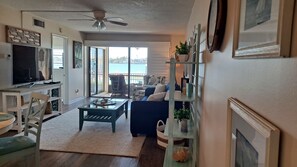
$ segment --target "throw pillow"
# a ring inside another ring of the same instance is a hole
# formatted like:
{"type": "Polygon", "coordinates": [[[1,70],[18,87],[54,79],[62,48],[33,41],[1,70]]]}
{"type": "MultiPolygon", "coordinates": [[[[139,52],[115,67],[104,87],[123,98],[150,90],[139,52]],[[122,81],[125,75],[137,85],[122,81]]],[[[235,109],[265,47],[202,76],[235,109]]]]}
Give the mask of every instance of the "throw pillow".
{"type": "Polygon", "coordinates": [[[148,85],[152,85],[156,82],[157,78],[153,75],[149,78],[148,85]]]}
{"type": "Polygon", "coordinates": [[[165,92],[166,86],[162,84],[157,84],[155,88],[154,95],[156,93],[165,92]]]}
{"type": "Polygon", "coordinates": [[[163,101],[166,94],[166,92],[158,92],[160,93],[155,93],[149,96],[147,100],[148,101],[163,101]]]}

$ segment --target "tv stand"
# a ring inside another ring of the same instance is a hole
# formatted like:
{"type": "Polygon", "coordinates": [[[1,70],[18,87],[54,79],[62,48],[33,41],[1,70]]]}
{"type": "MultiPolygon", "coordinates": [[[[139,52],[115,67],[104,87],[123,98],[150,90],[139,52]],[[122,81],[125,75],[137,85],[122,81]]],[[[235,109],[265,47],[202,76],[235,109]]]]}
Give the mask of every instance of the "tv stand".
{"type": "Polygon", "coordinates": [[[29,88],[31,88],[37,83],[31,83],[30,85],[29,83],[29,88]]]}
{"type": "Polygon", "coordinates": [[[12,129],[18,131],[18,133],[22,132],[24,126],[24,122],[22,120],[23,111],[25,111],[28,109],[29,105],[30,94],[33,92],[37,92],[49,95],[50,97],[49,102],[50,102],[52,106],[50,107],[55,111],[52,111],[52,114],[45,114],[44,119],[46,119],[51,116],[61,114],[62,101],[61,94],[61,83],[55,84],[37,84],[33,83],[33,84],[17,87],[15,88],[11,88],[0,90],[1,93],[2,91],[2,104],[3,112],[8,112],[13,114],[16,116],[16,120],[12,129]]]}

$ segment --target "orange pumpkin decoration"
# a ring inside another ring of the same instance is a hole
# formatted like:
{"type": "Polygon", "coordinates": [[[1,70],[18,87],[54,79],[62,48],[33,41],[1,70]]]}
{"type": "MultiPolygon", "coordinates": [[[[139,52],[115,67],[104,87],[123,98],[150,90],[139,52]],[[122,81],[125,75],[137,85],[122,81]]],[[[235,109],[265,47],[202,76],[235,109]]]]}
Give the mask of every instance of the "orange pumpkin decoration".
{"type": "Polygon", "coordinates": [[[188,149],[184,148],[180,147],[182,148],[177,148],[173,153],[173,159],[178,162],[183,162],[187,161],[189,156],[189,152],[188,149]]]}

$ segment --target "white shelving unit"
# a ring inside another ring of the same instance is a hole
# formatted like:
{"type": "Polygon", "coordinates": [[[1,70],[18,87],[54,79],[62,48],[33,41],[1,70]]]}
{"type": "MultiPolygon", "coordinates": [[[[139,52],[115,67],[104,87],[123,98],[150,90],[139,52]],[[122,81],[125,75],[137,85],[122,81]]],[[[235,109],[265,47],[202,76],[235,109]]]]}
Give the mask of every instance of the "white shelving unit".
{"type": "Polygon", "coordinates": [[[198,111],[198,82],[199,70],[198,66],[199,64],[200,44],[201,26],[199,24],[194,34],[195,38],[191,53],[194,61],[186,62],[178,62],[173,58],[170,59],[170,67],[170,88],[175,87],[175,82],[176,64],[183,64],[192,65],[193,70],[191,70],[189,78],[190,78],[190,83],[194,84],[193,85],[193,94],[190,98],[185,95],[183,95],[180,91],[176,91],[172,88],[166,95],[165,100],[169,100],[169,118],[167,119],[166,126],[164,134],[168,136],[168,145],[166,149],[163,166],[166,167],[193,167],[198,166],[197,158],[198,154],[198,135],[199,127],[200,115],[198,111]],[[178,124],[176,120],[174,120],[174,105],[175,101],[189,102],[190,106],[191,116],[188,126],[189,129],[187,133],[184,133],[180,131],[178,124]],[[173,144],[173,138],[185,138],[189,140],[189,144],[188,149],[190,154],[189,159],[185,162],[176,162],[173,158],[173,153],[176,147],[181,147],[173,144]]]}
{"type": "Polygon", "coordinates": [[[8,112],[14,114],[16,117],[16,121],[15,121],[12,129],[18,131],[18,133],[22,132],[24,125],[23,127],[24,122],[22,120],[22,115],[24,114],[23,112],[27,110],[29,106],[29,101],[26,101],[26,99],[29,99],[31,93],[33,92],[37,92],[46,94],[50,96],[49,102],[56,102],[56,105],[57,111],[53,111],[52,114],[46,114],[44,115],[44,119],[56,114],[60,114],[62,105],[61,92],[61,85],[60,83],[58,84],[37,84],[31,87],[25,86],[0,90],[2,94],[2,106],[3,112],[8,112]]]}

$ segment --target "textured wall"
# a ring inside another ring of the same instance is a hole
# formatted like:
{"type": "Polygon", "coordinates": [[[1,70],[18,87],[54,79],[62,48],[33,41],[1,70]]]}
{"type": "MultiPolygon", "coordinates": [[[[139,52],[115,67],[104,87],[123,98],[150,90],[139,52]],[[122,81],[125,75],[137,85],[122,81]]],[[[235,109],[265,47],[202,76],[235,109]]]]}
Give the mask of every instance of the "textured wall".
{"type": "MultiPolygon", "coordinates": [[[[228,0],[228,10],[225,35],[222,47],[220,52],[207,53],[207,61],[206,65],[203,110],[201,128],[201,135],[200,166],[206,167],[225,166],[227,157],[226,152],[226,140],[227,136],[226,131],[227,121],[226,123],[227,100],[230,96],[237,98],[253,109],[268,120],[281,129],[281,137],[279,159],[279,166],[284,167],[291,167],[296,166],[297,162],[296,156],[297,148],[297,75],[296,66],[297,68],[297,60],[296,56],[297,52],[296,44],[297,40],[297,12],[295,4],[294,16],[295,16],[293,28],[291,58],[263,59],[237,60],[232,58],[233,36],[234,14],[235,0],[228,0]]],[[[193,9],[191,17],[188,24],[188,37],[194,24],[201,23],[203,27],[206,27],[207,21],[209,1],[196,0],[193,9]]]]}

